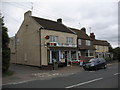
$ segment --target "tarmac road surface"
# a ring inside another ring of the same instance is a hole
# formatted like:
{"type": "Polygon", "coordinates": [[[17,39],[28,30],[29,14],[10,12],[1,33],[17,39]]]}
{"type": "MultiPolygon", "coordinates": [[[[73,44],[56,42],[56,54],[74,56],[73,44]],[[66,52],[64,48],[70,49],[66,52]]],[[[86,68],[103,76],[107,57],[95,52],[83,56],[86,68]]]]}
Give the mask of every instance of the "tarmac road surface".
{"type": "Polygon", "coordinates": [[[74,74],[70,75],[57,77],[48,79],[40,80],[36,80],[25,82],[13,84],[5,85],[3,85],[3,88],[118,88],[118,79],[120,72],[118,72],[118,63],[114,63],[116,64],[109,65],[108,64],[106,69],[102,69],[95,71],[85,71],[83,70],[74,74]]]}

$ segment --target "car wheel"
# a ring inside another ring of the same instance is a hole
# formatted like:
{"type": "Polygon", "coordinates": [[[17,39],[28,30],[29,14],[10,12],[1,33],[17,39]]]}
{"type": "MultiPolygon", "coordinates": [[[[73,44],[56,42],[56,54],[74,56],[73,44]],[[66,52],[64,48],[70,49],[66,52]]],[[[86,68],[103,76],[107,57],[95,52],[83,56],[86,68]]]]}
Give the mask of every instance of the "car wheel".
{"type": "Polygon", "coordinates": [[[98,70],[98,68],[99,67],[95,66],[95,70],[98,70]]]}

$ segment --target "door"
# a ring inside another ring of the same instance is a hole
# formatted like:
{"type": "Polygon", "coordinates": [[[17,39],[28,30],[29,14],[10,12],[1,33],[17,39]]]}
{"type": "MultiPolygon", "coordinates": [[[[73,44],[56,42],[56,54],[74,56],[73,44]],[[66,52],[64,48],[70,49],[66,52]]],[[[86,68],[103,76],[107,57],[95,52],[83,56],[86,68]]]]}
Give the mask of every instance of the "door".
{"type": "Polygon", "coordinates": [[[54,59],[57,63],[59,60],[59,51],[52,51],[52,62],[54,59]]]}

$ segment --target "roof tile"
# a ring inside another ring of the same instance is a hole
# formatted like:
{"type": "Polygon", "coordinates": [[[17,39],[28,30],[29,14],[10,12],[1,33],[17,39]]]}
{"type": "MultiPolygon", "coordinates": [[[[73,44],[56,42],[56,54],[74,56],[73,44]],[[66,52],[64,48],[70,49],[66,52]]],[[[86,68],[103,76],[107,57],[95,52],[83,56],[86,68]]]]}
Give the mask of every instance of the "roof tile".
{"type": "Polygon", "coordinates": [[[36,21],[42,26],[44,27],[44,29],[57,31],[69,33],[74,34],[76,33],[74,32],[68,28],[64,25],[55,21],[50,20],[36,17],[32,16],[32,18],[36,21]]]}

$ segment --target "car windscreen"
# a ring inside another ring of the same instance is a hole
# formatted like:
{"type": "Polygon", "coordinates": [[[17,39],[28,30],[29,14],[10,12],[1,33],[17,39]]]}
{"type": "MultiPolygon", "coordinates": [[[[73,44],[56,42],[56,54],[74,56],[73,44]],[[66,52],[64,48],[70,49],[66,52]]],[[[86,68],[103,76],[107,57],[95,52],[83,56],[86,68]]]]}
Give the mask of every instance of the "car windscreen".
{"type": "Polygon", "coordinates": [[[95,62],[97,60],[95,59],[91,59],[87,62],[95,62]]]}

